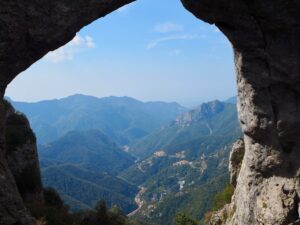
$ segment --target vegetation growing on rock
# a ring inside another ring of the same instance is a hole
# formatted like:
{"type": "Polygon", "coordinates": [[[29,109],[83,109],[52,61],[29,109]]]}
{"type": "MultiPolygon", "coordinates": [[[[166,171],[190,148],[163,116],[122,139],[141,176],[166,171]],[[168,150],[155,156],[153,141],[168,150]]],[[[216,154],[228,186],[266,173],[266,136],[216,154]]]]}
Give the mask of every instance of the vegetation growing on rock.
{"type": "Polygon", "coordinates": [[[234,188],[231,184],[227,184],[222,192],[218,193],[214,198],[213,207],[211,208],[215,211],[222,209],[225,205],[230,203],[234,192],[234,188]]]}
{"type": "Polygon", "coordinates": [[[176,216],[175,221],[175,225],[198,225],[199,223],[199,222],[187,215],[188,214],[182,213],[178,213],[176,216]]]}
{"type": "Polygon", "coordinates": [[[220,218],[217,212],[218,211],[224,208],[224,206],[230,203],[233,195],[234,193],[234,186],[228,183],[222,191],[215,195],[214,199],[213,200],[212,210],[207,212],[204,217],[204,223],[207,224],[214,224],[216,223],[211,223],[212,218],[216,217],[219,220],[226,220],[228,216],[226,210],[224,212],[220,212],[221,216],[226,218],[220,218]]]}

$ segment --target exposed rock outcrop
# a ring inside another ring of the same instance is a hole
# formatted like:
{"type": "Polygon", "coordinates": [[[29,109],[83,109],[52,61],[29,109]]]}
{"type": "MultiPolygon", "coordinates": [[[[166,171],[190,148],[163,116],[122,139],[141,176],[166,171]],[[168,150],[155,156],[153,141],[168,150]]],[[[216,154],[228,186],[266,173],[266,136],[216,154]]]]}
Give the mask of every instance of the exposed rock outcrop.
{"type": "Polygon", "coordinates": [[[6,156],[7,151],[5,147],[5,127],[7,111],[11,111],[7,104],[3,99],[0,102],[0,147],[0,207],[0,225],[21,224],[19,225],[28,224],[35,224],[34,219],[30,217],[28,211],[25,209],[22,197],[19,193],[18,188],[13,175],[8,165],[7,160],[7,154],[6,156]]]}
{"type": "Polygon", "coordinates": [[[14,177],[19,191],[25,203],[43,202],[43,190],[40,171],[37,149],[35,134],[33,132],[27,119],[23,114],[18,112],[8,103],[6,103],[5,138],[6,136],[6,156],[9,167],[14,177]]]}
{"type": "MultiPolygon", "coordinates": [[[[245,155],[237,181],[233,205],[235,210],[228,220],[228,224],[250,225],[263,224],[296,224],[299,217],[299,194],[300,190],[299,177],[300,160],[299,156],[300,146],[300,32],[300,2],[295,0],[183,0],[184,6],[200,19],[212,24],[216,24],[232,43],[234,49],[238,88],[238,106],[240,119],[244,133],[245,155]]],[[[74,1],[60,0],[18,0],[12,1],[0,0],[0,93],[2,98],[6,87],[13,78],[47,53],[61,46],[71,40],[82,27],[133,0],[78,0],[74,1]]],[[[3,103],[0,104],[0,224],[33,224],[32,220],[28,217],[24,208],[15,183],[7,164],[4,134],[4,118],[3,103]]]]}
{"type": "MultiPolygon", "coordinates": [[[[200,106],[193,110],[186,112],[182,115],[177,118],[175,123],[183,127],[191,125],[191,123],[197,121],[207,118],[211,117],[219,113],[224,110],[225,106],[224,103],[221,102],[217,100],[210,102],[201,104],[200,106]]],[[[211,129],[210,127],[207,128],[211,129]]]]}
{"type": "MultiPolygon", "coordinates": [[[[245,145],[243,140],[239,138],[232,146],[229,159],[229,166],[230,184],[235,188],[237,184],[237,179],[239,175],[245,152],[245,145]]],[[[236,208],[235,204],[231,203],[233,204],[226,204],[222,209],[212,213],[211,218],[210,216],[209,221],[207,221],[209,225],[222,225],[228,223],[233,215],[236,209],[236,208]]]]}
{"type": "Polygon", "coordinates": [[[230,183],[236,188],[237,180],[241,167],[245,152],[245,148],[244,141],[241,139],[239,139],[233,144],[231,152],[230,151],[229,165],[230,183]]]}
{"type": "Polygon", "coordinates": [[[220,210],[216,212],[214,212],[210,219],[208,223],[208,225],[221,225],[226,224],[231,217],[232,217],[235,210],[234,206],[231,204],[227,204],[220,210]]]}
{"type": "Polygon", "coordinates": [[[274,152],[275,159],[270,159],[265,162],[260,161],[264,169],[268,170],[272,160],[278,162],[271,167],[281,164],[281,160],[276,160],[279,156],[279,151],[287,155],[297,150],[299,140],[300,120],[299,116],[300,67],[299,58],[300,54],[299,47],[299,39],[300,31],[297,25],[300,21],[299,9],[300,3],[296,1],[269,0],[263,1],[256,0],[252,1],[235,0],[229,1],[220,0],[204,1],[184,0],[186,7],[193,12],[198,17],[210,23],[215,23],[226,35],[232,43],[235,51],[235,59],[239,92],[239,110],[241,123],[246,136],[250,138],[261,145],[268,145],[272,147],[271,152],[274,152]]]}
{"type": "Polygon", "coordinates": [[[216,24],[232,43],[234,49],[238,88],[238,104],[239,116],[245,136],[245,157],[243,161],[234,196],[235,212],[228,224],[250,225],[261,224],[295,224],[299,217],[299,176],[300,160],[299,156],[300,150],[300,96],[300,31],[299,27],[300,21],[300,1],[268,0],[254,0],[250,1],[242,0],[183,0],[184,5],[197,17],[207,22],[216,24]]]}

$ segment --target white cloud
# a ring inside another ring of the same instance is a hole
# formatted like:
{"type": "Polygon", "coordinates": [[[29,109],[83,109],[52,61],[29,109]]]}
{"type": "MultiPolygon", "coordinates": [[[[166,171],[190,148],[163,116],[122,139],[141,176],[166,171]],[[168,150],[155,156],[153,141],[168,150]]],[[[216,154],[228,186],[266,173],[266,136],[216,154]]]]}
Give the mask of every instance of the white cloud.
{"type": "Polygon", "coordinates": [[[96,47],[95,43],[93,38],[89,36],[86,36],[86,45],[88,48],[92,48],[96,47]]]}
{"type": "Polygon", "coordinates": [[[175,36],[170,36],[162,38],[157,39],[152,41],[147,45],[147,49],[152,49],[156,47],[156,46],[162,42],[165,42],[175,40],[188,40],[195,39],[199,36],[195,35],[173,35],[175,36]]]}
{"type": "Polygon", "coordinates": [[[178,56],[183,52],[179,49],[176,49],[169,52],[170,57],[171,56],[178,56]]]}
{"type": "Polygon", "coordinates": [[[183,31],[184,27],[182,25],[173,23],[171,22],[167,22],[159,24],[154,27],[154,31],[160,33],[166,33],[175,32],[179,32],[183,31]]]}
{"type": "Polygon", "coordinates": [[[82,51],[87,48],[93,48],[96,46],[93,38],[87,35],[88,36],[82,37],[81,35],[77,34],[76,35],[71,42],[62,47],[52,52],[48,53],[45,57],[46,60],[56,63],[58,62],[72,60],[76,54],[80,53],[82,51]]]}

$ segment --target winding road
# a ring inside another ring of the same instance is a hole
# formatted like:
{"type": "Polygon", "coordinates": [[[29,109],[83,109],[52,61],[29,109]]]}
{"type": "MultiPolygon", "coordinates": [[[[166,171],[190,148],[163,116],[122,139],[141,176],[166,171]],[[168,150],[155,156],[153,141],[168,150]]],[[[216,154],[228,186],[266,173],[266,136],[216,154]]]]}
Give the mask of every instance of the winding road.
{"type": "Polygon", "coordinates": [[[130,213],[126,215],[129,217],[131,217],[137,213],[142,207],[144,203],[143,199],[142,201],[142,196],[146,191],[147,189],[144,187],[140,187],[140,191],[137,194],[135,198],[135,201],[138,206],[138,208],[130,213]]]}

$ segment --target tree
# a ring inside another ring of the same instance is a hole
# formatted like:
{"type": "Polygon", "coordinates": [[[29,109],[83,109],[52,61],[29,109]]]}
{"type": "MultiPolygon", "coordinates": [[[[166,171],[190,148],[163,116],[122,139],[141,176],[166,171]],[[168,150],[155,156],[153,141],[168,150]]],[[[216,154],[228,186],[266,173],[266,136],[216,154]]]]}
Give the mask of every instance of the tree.
{"type": "Polygon", "coordinates": [[[175,225],[198,225],[199,223],[194,219],[188,216],[184,213],[178,213],[176,216],[175,221],[175,225]]]}
{"type": "Polygon", "coordinates": [[[100,200],[96,207],[96,219],[97,223],[95,224],[100,225],[107,225],[108,223],[109,218],[108,217],[108,212],[105,201],[104,200],[100,200]]]}

